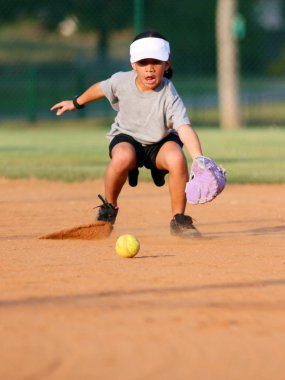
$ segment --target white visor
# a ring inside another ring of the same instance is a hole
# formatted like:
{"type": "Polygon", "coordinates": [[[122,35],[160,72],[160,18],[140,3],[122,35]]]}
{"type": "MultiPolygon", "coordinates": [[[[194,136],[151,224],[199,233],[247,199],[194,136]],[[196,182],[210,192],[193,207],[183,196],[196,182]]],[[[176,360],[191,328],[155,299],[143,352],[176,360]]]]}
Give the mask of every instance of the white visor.
{"type": "Polygon", "coordinates": [[[170,46],[167,40],[159,38],[149,37],[139,39],[133,42],[130,46],[130,62],[133,63],[147,58],[156,59],[162,61],[166,61],[169,59],[170,51],[170,46]]]}

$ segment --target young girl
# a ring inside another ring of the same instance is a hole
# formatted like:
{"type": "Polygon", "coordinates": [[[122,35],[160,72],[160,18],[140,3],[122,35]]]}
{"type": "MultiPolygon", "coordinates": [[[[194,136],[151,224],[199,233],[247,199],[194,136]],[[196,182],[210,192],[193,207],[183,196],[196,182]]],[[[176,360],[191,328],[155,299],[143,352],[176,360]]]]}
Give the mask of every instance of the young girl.
{"type": "Polygon", "coordinates": [[[184,214],[186,206],[185,186],[189,178],[187,161],[182,149],[184,144],[193,161],[197,156],[203,155],[199,139],[192,127],[184,105],[170,80],[172,73],[169,42],[159,32],[144,32],[136,36],[130,47],[130,60],[133,71],[116,73],[108,79],[94,84],[81,95],[70,100],[61,102],[53,106],[50,110],[57,110],[56,114],[60,116],[67,111],[72,111],[83,108],[87,103],[106,97],[117,112],[116,117],[110,131],[107,136],[110,141],[109,149],[110,161],[105,174],[105,199],[99,195],[102,204],[99,208],[97,220],[114,223],[118,212],[118,198],[123,186],[128,178],[130,186],[137,186],[139,168],[143,166],[151,170],[151,175],[156,186],[163,186],[165,182],[165,174],[169,174],[168,186],[171,200],[172,218],[170,224],[170,230],[172,234],[184,236],[192,236],[198,234],[191,217],[184,214]]]}

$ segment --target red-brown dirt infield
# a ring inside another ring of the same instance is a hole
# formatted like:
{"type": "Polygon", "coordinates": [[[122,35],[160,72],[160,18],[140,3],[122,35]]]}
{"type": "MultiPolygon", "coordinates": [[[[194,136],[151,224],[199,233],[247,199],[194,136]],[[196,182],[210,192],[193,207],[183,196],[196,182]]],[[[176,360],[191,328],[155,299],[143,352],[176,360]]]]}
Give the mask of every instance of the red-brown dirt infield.
{"type": "Polygon", "coordinates": [[[100,203],[97,194],[104,192],[102,180],[72,184],[30,180],[0,180],[1,223],[0,228],[0,339],[0,380],[7,380],[98,380],[189,380],[283,380],[285,376],[284,348],[285,344],[285,246],[284,242],[285,222],[285,185],[229,185],[217,199],[207,205],[187,206],[187,211],[194,218],[203,238],[188,240],[169,235],[170,205],[167,187],[157,188],[152,183],[141,183],[134,189],[126,185],[121,194],[117,222],[109,238],[97,240],[53,240],[39,239],[44,235],[78,226],[92,224],[97,210],[92,208],[100,203]],[[134,259],[123,259],[116,255],[114,247],[117,237],[125,233],[132,233],[141,241],[140,253],[134,259]]]}

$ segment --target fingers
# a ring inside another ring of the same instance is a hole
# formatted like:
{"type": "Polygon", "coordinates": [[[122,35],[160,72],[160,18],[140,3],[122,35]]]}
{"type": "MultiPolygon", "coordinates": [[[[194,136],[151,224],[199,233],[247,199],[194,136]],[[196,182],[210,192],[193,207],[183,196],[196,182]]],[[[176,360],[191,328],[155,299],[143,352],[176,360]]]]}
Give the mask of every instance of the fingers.
{"type": "Polygon", "coordinates": [[[61,102],[56,104],[49,109],[52,111],[53,111],[57,110],[56,115],[59,116],[60,116],[67,111],[74,111],[75,109],[75,108],[72,101],[63,101],[61,102]]]}
{"type": "Polygon", "coordinates": [[[58,103],[54,105],[54,106],[49,109],[52,111],[54,111],[55,110],[63,107],[65,103],[65,101],[58,103]]]}
{"type": "Polygon", "coordinates": [[[60,106],[62,107],[57,107],[57,110],[56,115],[59,116],[60,116],[67,111],[66,106],[60,106]]]}

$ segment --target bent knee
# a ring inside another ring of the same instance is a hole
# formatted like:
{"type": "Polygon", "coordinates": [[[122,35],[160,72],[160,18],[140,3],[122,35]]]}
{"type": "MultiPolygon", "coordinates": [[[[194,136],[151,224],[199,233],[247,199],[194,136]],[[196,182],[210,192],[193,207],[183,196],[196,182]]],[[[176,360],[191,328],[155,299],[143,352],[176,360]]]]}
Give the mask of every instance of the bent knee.
{"type": "Polygon", "coordinates": [[[182,150],[176,146],[172,149],[164,150],[164,154],[159,157],[158,156],[159,160],[157,163],[160,169],[165,169],[169,171],[170,172],[175,171],[179,171],[179,172],[183,171],[188,170],[188,167],[186,158],[182,150]]]}
{"type": "Polygon", "coordinates": [[[183,154],[179,154],[177,155],[173,155],[172,160],[171,158],[168,162],[168,170],[171,174],[171,172],[180,173],[184,173],[188,172],[188,167],[186,158],[183,154]]]}
{"type": "Polygon", "coordinates": [[[136,152],[133,146],[127,143],[122,143],[116,144],[112,150],[112,162],[123,170],[127,169],[131,169],[135,167],[136,163],[136,152]]]}

